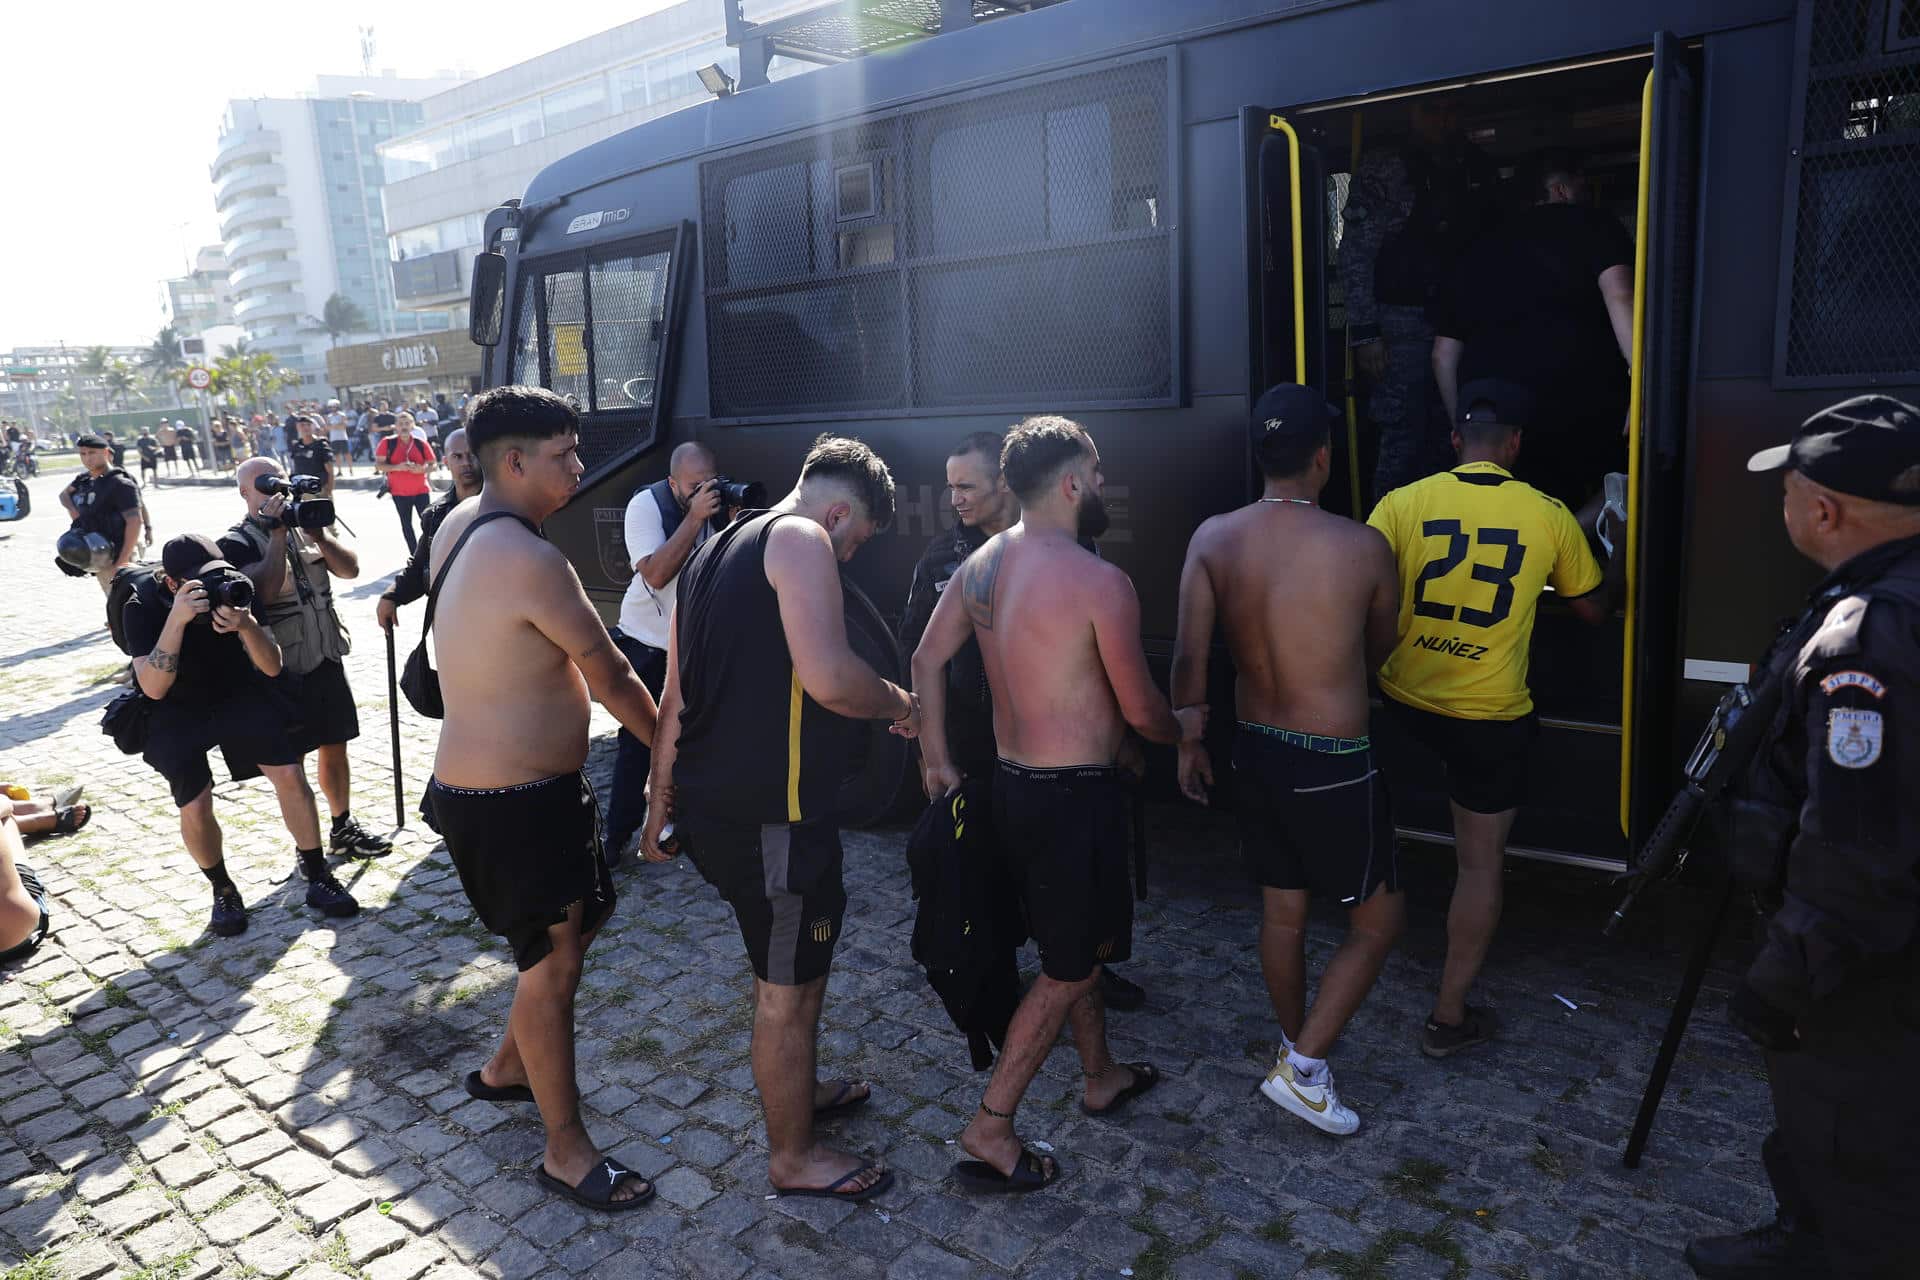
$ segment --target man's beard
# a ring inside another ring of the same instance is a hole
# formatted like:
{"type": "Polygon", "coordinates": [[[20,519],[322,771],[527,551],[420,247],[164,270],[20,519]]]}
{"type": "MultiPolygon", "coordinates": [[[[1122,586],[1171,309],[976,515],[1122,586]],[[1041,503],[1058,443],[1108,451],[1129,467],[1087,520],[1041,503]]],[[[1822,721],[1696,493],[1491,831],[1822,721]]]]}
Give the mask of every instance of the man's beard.
{"type": "Polygon", "coordinates": [[[1102,497],[1090,489],[1083,491],[1077,512],[1077,535],[1083,539],[1096,539],[1107,531],[1111,523],[1110,515],[1102,497]]]}

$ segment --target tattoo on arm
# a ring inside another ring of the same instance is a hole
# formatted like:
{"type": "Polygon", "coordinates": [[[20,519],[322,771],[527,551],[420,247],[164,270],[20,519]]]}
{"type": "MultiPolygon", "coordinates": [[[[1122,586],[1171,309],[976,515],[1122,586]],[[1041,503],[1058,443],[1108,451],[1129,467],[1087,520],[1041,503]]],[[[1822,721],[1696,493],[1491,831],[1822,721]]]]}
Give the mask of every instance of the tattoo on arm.
{"type": "Polygon", "coordinates": [[[998,571],[1006,545],[1002,539],[996,537],[965,562],[961,574],[962,600],[974,624],[984,630],[992,630],[994,597],[998,571]]]}
{"type": "Polygon", "coordinates": [[[156,646],[148,656],[148,663],[152,669],[162,672],[177,672],[179,663],[179,654],[156,646]]]}

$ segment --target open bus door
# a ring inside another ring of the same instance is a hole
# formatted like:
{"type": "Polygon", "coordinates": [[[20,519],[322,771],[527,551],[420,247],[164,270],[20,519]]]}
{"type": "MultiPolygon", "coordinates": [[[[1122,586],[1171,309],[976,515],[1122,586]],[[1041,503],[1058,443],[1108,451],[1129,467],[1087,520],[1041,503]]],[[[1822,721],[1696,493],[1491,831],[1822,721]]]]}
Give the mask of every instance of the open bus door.
{"type": "MultiPolygon", "coordinates": [[[[1330,239],[1326,163],[1314,135],[1297,127],[1285,115],[1262,108],[1246,108],[1242,120],[1250,296],[1249,405],[1275,383],[1294,382],[1316,387],[1335,401],[1345,394],[1345,376],[1328,365],[1327,266],[1330,239]]],[[[1353,432],[1335,437],[1332,476],[1322,503],[1329,509],[1360,517],[1359,471],[1353,460],[1353,432]]],[[[1248,457],[1249,498],[1258,494],[1253,465],[1248,457]]]]}
{"type": "Polygon", "coordinates": [[[1678,631],[1684,516],[1694,305],[1700,75],[1698,53],[1664,31],[1655,37],[1653,65],[1644,88],[1636,240],[1634,351],[1630,400],[1627,556],[1628,595],[1622,668],[1619,824],[1631,847],[1637,848],[1664,810],[1676,783],[1673,705],[1679,678],[1678,631]]]}

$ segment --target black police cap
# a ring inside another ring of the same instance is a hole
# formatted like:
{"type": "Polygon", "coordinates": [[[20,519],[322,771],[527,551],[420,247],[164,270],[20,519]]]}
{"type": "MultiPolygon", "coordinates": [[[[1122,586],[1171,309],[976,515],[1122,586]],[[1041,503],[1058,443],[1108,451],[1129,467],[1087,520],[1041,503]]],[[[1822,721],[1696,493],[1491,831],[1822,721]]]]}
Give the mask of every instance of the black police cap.
{"type": "Polygon", "coordinates": [[[1534,395],[1524,385],[1498,377],[1472,380],[1459,389],[1458,400],[1460,424],[1487,423],[1523,430],[1532,424],[1534,413],[1534,395]]]}
{"type": "Polygon", "coordinates": [[[1748,468],[1753,473],[1792,469],[1834,492],[1876,501],[1920,507],[1920,409],[1886,395],[1870,394],[1851,398],[1814,414],[1801,424],[1790,443],[1759,451],[1749,459],[1748,468]]]}
{"type": "Polygon", "coordinates": [[[106,439],[96,433],[89,432],[80,436],[76,442],[76,448],[107,448],[106,439]]]}
{"type": "Polygon", "coordinates": [[[202,534],[180,534],[165,543],[162,554],[162,567],[168,576],[179,583],[198,579],[210,567],[231,567],[214,541],[202,534]]]}

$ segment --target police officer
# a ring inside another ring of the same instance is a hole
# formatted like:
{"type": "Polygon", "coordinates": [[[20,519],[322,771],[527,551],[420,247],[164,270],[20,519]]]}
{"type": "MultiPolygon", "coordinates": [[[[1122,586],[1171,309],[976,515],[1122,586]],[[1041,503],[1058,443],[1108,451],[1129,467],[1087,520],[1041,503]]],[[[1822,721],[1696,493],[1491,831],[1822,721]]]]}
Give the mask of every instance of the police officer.
{"type": "Polygon", "coordinates": [[[1912,1218],[1920,1196],[1920,1095],[1911,1087],[1920,1066],[1920,807],[1911,785],[1920,767],[1920,409],[1885,396],[1869,394],[1834,405],[1804,422],[1791,443],[1754,454],[1750,471],[1785,470],[1784,522],[1795,548],[1829,572],[1801,626],[1769,656],[1768,671],[1787,682],[1779,720],[1731,805],[1729,847],[1737,879],[1778,902],[1757,957],[1730,1001],[1730,1020],[1765,1049],[1776,1121],[1761,1150],[1778,1205],[1776,1221],[1740,1234],[1694,1240],[1686,1254],[1697,1275],[1711,1278],[1920,1277],[1920,1236],[1912,1218]]]}
{"type": "Polygon", "coordinates": [[[80,436],[77,446],[83,471],[59,493],[59,502],[73,520],[73,529],[79,533],[100,535],[106,545],[86,565],[75,568],[71,559],[63,570],[75,576],[90,570],[105,593],[117,571],[132,561],[145,524],[139,486],[112,457],[108,438],[90,433],[80,436]]]}
{"type": "Polygon", "coordinates": [[[1443,96],[1417,100],[1411,111],[1412,134],[1403,145],[1372,149],[1362,156],[1350,186],[1338,256],[1355,367],[1367,382],[1366,412],[1378,435],[1373,498],[1451,465],[1446,420],[1431,367],[1434,332],[1427,311],[1462,253],[1488,222],[1497,171],[1489,159],[1462,136],[1451,100],[1443,96]]]}

